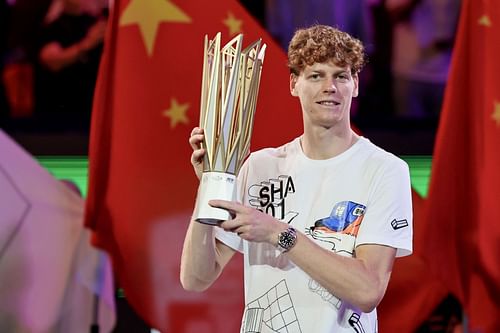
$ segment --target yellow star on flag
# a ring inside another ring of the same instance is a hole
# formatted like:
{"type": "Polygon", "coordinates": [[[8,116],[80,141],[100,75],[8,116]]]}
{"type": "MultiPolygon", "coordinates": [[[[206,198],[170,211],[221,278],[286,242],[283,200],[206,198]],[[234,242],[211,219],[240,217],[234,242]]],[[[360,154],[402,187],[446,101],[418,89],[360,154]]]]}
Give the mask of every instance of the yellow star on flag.
{"type": "Polygon", "coordinates": [[[497,125],[500,125],[500,102],[496,101],[494,103],[494,111],[492,115],[493,120],[495,121],[497,125]]]}
{"type": "Polygon", "coordinates": [[[239,19],[236,18],[232,13],[233,12],[228,11],[227,16],[223,21],[224,25],[228,26],[229,32],[231,36],[236,34],[242,31],[241,26],[242,28],[243,21],[239,19]]]}
{"type": "Polygon", "coordinates": [[[187,23],[191,22],[191,18],[183,11],[169,0],[132,0],[124,10],[120,19],[120,25],[122,26],[134,24],[138,25],[144,41],[148,55],[151,56],[154,49],[154,44],[160,22],[174,22],[187,23]]]}
{"type": "Polygon", "coordinates": [[[170,118],[171,123],[170,121],[171,128],[175,128],[176,127],[178,123],[188,124],[189,120],[186,113],[189,108],[189,103],[179,104],[175,98],[171,98],[171,104],[170,108],[164,111],[163,115],[169,118],[170,118]]]}
{"type": "Polygon", "coordinates": [[[488,15],[482,15],[478,21],[478,24],[481,25],[488,27],[491,27],[492,24],[490,19],[488,15]]]}

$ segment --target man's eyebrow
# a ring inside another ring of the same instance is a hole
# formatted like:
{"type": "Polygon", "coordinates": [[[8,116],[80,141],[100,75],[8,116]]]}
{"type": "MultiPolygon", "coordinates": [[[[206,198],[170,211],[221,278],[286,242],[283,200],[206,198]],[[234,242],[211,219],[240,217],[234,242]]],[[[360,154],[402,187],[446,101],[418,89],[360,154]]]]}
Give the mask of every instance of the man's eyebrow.
{"type": "Polygon", "coordinates": [[[350,72],[349,70],[344,68],[345,69],[340,69],[335,71],[334,74],[346,73],[350,73],[350,72]]]}
{"type": "MultiPolygon", "coordinates": [[[[308,74],[318,73],[319,74],[325,74],[326,72],[326,70],[320,69],[311,69],[308,74]]],[[[347,69],[338,69],[340,70],[336,70],[332,73],[335,75],[342,74],[342,73],[346,73],[350,74],[350,71],[347,69]]]]}
{"type": "Polygon", "coordinates": [[[308,74],[320,74],[324,75],[326,72],[325,70],[321,69],[311,69],[308,74]]]}

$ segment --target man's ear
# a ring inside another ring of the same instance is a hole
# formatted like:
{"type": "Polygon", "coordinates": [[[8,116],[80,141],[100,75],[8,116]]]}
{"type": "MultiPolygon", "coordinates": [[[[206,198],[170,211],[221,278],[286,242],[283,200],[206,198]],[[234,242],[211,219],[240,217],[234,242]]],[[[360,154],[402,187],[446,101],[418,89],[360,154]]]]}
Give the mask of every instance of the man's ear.
{"type": "Polygon", "coordinates": [[[290,76],[290,91],[291,95],[297,97],[298,95],[297,91],[296,90],[296,83],[298,78],[296,74],[291,73],[290,76]]]}
{"type": "Polygon", "coordinates": [[[359,77],[357,73],[353,75],[354,87],[353,93],[353,97],[358,97],[359,91],[359,77]]]}

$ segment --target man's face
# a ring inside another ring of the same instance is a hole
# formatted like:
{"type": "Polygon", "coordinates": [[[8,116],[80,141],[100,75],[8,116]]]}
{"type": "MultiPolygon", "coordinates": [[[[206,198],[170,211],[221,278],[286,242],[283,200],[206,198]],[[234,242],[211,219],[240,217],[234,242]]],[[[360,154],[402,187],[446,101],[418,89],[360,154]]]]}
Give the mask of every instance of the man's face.
{"type": "Polygon", "coordinates": [[[301,103],[305,124],[329,128],[336,124],[341,123],[349,124],[349,115],[352,97],[358,96],[358,75],[352,75],[350,67],[340,67],[331,62],[326,63],[316,63],[311,66],[306,66],[299,76],[291,74],[290,83],[291,94],[299,98],[301,103]]]}

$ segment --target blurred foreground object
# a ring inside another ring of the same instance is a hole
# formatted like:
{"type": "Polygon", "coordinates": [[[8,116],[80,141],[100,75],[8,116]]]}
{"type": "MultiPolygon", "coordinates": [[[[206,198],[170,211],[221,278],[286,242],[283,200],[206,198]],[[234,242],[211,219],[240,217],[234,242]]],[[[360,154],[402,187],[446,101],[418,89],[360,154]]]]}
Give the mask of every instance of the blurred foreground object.
{"type": "Polygon", "coordinates": [[[53,177],[28,154],[5,134],[0,130],[0,282],[0,332],[25,332],[36,333],[40,332],[63,333],[89,332],[92,325],[99,325],[100,333],[111,332],[115,322],[115,310],[111,266],[105,254],[90,246],[90,233],[82,226],[84,201],[75,190],[53,177]]]}

